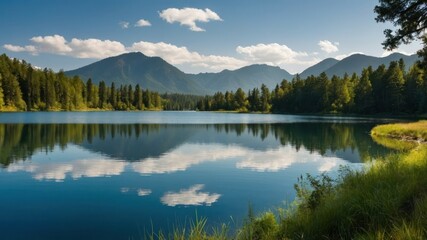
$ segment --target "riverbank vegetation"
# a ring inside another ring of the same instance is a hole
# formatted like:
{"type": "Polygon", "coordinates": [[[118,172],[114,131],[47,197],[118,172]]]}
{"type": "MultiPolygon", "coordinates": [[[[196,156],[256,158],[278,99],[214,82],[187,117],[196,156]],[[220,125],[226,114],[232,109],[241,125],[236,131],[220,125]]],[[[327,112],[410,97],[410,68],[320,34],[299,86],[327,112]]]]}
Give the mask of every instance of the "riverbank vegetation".
{"type": "Polygon", "coordinates": [[[370,67],[363,70],[360,77],[356,74],[351,75],[346,74],[342,77],[334,76],[330,79],[324,72],[318,76],[310,76],[305,79],[301,79],[298,75],[291,81],[284,80],[271,91],[263,84],[260,89],[256,88],[246,93],[240,88],[235,92],[216,93],[211,97],[207,97],[198,103],[198,109],[211,111],[222,110],[229,110],[257,112],[313,113],[344,113],[367,114],[389,113],[394,114],[421,114],[427,112],[427,81],[422,69],[417,65],[412,66],[407,73],[403,60],[396,62],[391,62],[389,66],[381,65],[375,70],[370,67]]]}
{"type": "MultiPolygon", "coordinates": [[[[189,236],[182,228],[170,235],[158,234],[152,234],[149,239],[189,239],[197,229],[199,239],[363,239],[427,239],[427,233],[427,160],[427,144],[418,144],[404,150],[378,159],[364,170],[358,171],[342,168],[338,179],[333,179],[325,174],[315,177],[309,175],[300,177],[295,187],[297,194],[296,201],[284,208],[262,213],[257,216],[250,211],[244,225],[233,233],[223,233],[227,228],[223,225],[216,229],[206,229],[206,219],[189,227],[189,236]]],[[[406,139],[416,133],[421,135],[424,131],[425,121],[414,124],[405,124],[380,126],[371,131],[374,136],[379,130],[387,136],[399,133],[399,139],[406,139]]],[[[399,144],[395,144],[395,148],[400,149],[399,144]]]]}
{"type": "Polygon", "coordinates": [[[427,121],[422,121],[411,123],[400,123],[381,125],[374,128],[370,134],[381,137],[385,137],[409,141],[423,142],[427,142],[427,121]]]}

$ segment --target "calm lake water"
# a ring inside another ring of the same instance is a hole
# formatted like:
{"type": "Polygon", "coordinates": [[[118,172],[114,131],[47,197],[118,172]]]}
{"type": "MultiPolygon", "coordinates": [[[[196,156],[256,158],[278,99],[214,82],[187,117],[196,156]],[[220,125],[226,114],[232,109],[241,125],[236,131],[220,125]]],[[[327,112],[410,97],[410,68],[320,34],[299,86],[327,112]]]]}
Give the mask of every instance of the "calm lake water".
{"type": "Polygon", "coordinates": [[[231,227],[238,226],[247,214],[249,204],[257,212],[281,206],[295,198],[294,186],[298,177],[306,173],[315,174],[327,172],[333,176],[337,174],[340,165],[361,168],[362,164],[390,152],[372,141],[368,133],[374,125],[391,120],[383,119],[279,115],[184,112],[127,112],[39,113],[0,113],[0,239],[143,239],[144,230],[163,228],[166,232],[178,223],[182,225],[197,215],[207,217],[210,224],[229,223],[231,227]]]}

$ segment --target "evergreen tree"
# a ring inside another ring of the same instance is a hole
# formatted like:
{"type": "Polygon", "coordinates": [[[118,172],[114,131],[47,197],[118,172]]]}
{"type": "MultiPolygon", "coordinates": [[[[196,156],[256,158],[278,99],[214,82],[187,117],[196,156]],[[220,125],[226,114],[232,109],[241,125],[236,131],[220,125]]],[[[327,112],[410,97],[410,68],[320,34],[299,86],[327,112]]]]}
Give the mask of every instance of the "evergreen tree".
{"type": "Polygon", "coordinates": [[[134,97],[134,102],[133,104],[137,110],[143,110],[144,107],[143,102],[142,92],[139,84],[137,84],[135,88],[134,97]]]}
{"type": "Polygon", "coordinates": [[[0,110],[3,108],[4,104],[3,94],[2,81],[2,77],[0,73],[0,110]]]}
{"type": "Polygon", "coordinates": [[[101,109],[105,108],[105,107],[107,103],[108,98],[108,94],[106,85],[104,81],[100,81],[99,84],[98,88],[99,102],[99,106],[101,109]]]}
{"type": "Polygon", "coordinates": [[[144,106],[148,109],[151,109],[153,107],[152,104],[151,97],[151,93],[147,88],[144,92],[143,90],[143,102],[144,106]]]}
{"type": "Polygon", "coordinates": [[[424,85],[424,76],[423,71],[419,68],[418,64],[411,67],[407,76],[407,80],[405,83],[405,91],[404,95],[405,95],[406,110],[410,113],[421,113],[424,107],[427,102],[424,85]]]}
{"type": "Polygon", "coordinates": [[[261,94],[258,88],[254,88],[251,92],[249,97],[248,95],[249,107],[250,111],[261,111],[261,101],[260,94],[261,94]]]}
{"type": "Polygon", "coordinates": [[[16,77],[9,72],[7,71],[8,72],[3,72],[3,95],[4,101],[6,106],[14,107],[18,109],[19,110],[24,110],[26,109],[26,105],[22,97],[21,89],[20,88],[19,83],[16,77]]]}
{"type": "Polygon", "coordinates": [[[113,108],[113,109],[117,109],[117,99],[116,95],[117,95],[116,91],[115,84],[113,81],[110,88],[110,92],[109,101],[113,108]]]}
{"type": "Polygon", "coordinates": [[[224,98],[225,96],[225,110],[233,110],[235,109],[234,100],[234,93],[231,91],[232,92],[226,91],[224,98]]]}
{"type": "Polygon", "coordinates": [[[129,84],[127,92],[128,96],[127,98],[128,100],[127,105],[129,109],[132,109],[133,108],[134,96],[134,92],[131,84],[130,86],[129,84]]]}
{"type": "Polygon", "coordinates": [[[75,93],[72,97],[72,103],[75,109],[82,109],[85,107],[85,103],[83,95],[85,87],[83,82],[78,76],[74,76],[71,81],[74,92],[75,93]]]}
{"type": "Polygon", "coordinates": [[[86,103],[88,107],[93,107],[93,97],[94,99],[93,92],[93,85],[92,80],[93,79],[89,78],[86,83],[86,103]]]}
{"type": "Polygon", "coordinates": [[[225,98],[223,93],[219,92],[218,92],[214,94],[212,101],[212,106],[211,106],[213,110],[224,110],[225,108],[225,98]]]}
{"type": "Polygon", "coordinates": [[[402,43],[407,44],[418,38],[425,36],[425,30],[427,27],[427,3],[423,0],[379,0],[379,5],[375,6],[374,12],[377,13],[376,22],[391,22],[396,28],[395,33],[390,29],[386,29],[384,32],[386,39],[383,43],[384,47],[389,50],[395,49],[402,43]]]}
{"type": "Polygon", "coordinates": [[[44,89],[45,101],[44,100],[46,107],[47,110],[52,109],[56,107],[56,101],[55,82],[55,77],[54,73],[50,70],[45,69],[44,89]]]}
{"type": "Polygon", "coordinates": [[[349,91],[348,82],[334,75],[331,80],[331,91],[330,96],[332,104],[331,105],[331,110],[337,112],[342,112],[347,106],[347,105],[350,101],[351,96],[349,91]]]}
{"type": "Polygon", "coordinates": [[[403,92],[405,81],[400,67],[397,62],[391,62],[389,67],[385,75],[386,87],[386,94],[385,99],[387,99],[385,106],[385,111],[387,112],[398,113],[402,111],[404,106],[404,99],[403,92]]]}
{"type": "Polygon", "coordinates": [[[370,75],[369,69],[363,69],[362,74],[362,76],[358,84],[355,89],[355,104],[357,107],[356,111],[360,113],[372,113],[374,105],[373,93],[372,86],[371,82],[369,78],[371,74],[370,75]]]}
{"type": "Polygon", "coordinates": [[[69,86],[69,82],[62,70],[57,75],[57,79],[55,82],[56,87],[55,90],[58,102],[63,110],[72,110],[73,108],[72,104],[71,103],[71,98],[70,96],[74,94],[74,93],[73,89],[69,86]]]}
{"type": "Polygon", "coordinates": [[[323,111],[328,110],[328,109],[330,105],[330,81],[328,78],[328,77],[325,72],[322,72],[319,76],[318,78],[319,84],[317,91],[319,91],[320,97],[321,95],[320,104],[321,104],[319,109],[316,110],[319,111],[323,111]]]}
{"type": "Polygon", "coordinates": [[[381,65],[371,74],[370,78],[372,85],[372,89],[374,98],[375,112],[385,112],[385,107],[387,99],[386,98],[386,79],[385,77],[386,73],[386,69],[385,65],[381,65]]]}
{"type": "Polygon", "coordinates": [[[268,88],[265,84],[262,84],[261,89],[261,96],[260,100],[261,104],[261,109],[259,109],[263,112],[269,112],[271,109],[271,96],[270,92],[268,88]]]}
{"type": "Polygon", "coordinates": [[[234,95],[234,106],[233,110],[237,110],[240,111],[245,112],[247,111],[248,101],[246,97],[246,95],[244,91],[240,88],[239,87],[234,95]]]}

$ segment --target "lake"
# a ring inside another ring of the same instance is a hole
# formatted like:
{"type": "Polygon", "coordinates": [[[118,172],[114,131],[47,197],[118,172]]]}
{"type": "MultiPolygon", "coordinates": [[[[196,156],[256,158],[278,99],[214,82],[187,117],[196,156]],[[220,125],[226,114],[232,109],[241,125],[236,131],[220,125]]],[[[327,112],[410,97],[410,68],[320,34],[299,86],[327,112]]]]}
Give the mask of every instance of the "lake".
{"type": "Polygon", "coordinates": [[[161,228],[166,232],[175,226],[187,223],[197,215],[207,217],[210,225],[214,226],[223,222],[229,223],[231,228],[238,227],[243,221],[250,205],[258,212],[283,206],[295,198],[294,186],[298,177],[307,173],[316,175],[325,172],[335,177],[341,165],[361,169],[364,164],[390,152],[373,141],[368,132],[378,123],[393,121],[388,119],[260,114],[246,114],[191,112],[37,112],[32,113],[0,113],[0,225],[1,239],[143,239],[144,231],[161,228]]]}

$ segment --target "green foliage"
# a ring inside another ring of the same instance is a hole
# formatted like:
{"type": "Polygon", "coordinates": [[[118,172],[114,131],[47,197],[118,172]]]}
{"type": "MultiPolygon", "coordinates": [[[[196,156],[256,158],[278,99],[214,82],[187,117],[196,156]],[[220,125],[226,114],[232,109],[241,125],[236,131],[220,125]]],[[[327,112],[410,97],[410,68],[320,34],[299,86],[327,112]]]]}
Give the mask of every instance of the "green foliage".
{"type": "Polygon", "coordinates": [[[371,135],[392,138],[402,140],[410,141],[427,142],[427,121],[421,121],[413,123],[403,123],[389,124],[381,125],[376,127],[371,130],[371,135]]]}
{"type": "Polygon", "coordinates": [[[349,103],[351,99],[349,84],[350,82],[346,79],[341,79],[336,76],[333,76],[331,80],[331,100],[332,98],[331,110],[334,112],[342,112],[349,103]]]}
{"type": "Polygon", "coordinates": [[[69,111],[72,110],[99,109],[130,110],[159,109],[163,109],[163,100],[158,93],[146,90],[143,93],[141,88],[134,90],[131,85],[121,85],[118,92],[114,83],[108,88],[103,80],[97,87],[89,78],[85,84],[78,76],[70,78],[65,75],[62,71],[55,73],[50,69],[39,70],[34,68],[29,64],[24,61],[12,60],[4,54],[0,56],[0,75],[2,76],[0,80],[0,110],[16,111],[61,110],[69,111]]]}
{"type": "Polygon", "coordinates": [[[242,240],[265,240],[276,239],[277,232],[279,228],[279,224],[277,222],[275,214],[273,212],[269,211],[266,212],[257,217],[253,216],[253,214],[250,209],[248,219],[242,228],[238,230],[235,239],[242,240]]]}
{"type": "Polygon", "coordinates": [[[427,4],[425,1],[415,0],[379,0],[379,5],[376,6],[374,10],[377,13],[376,22],[390,22],[398,28],[394,32],[390,29],[386,29],[384,33],[387,39],[383,42],[384,48],[390,50],[396,49],[401,43],[408,44],[417,38],[421,38],[425,33],[424,31],[427,27],[427,15],[425,14],[427,11],[427,4]]]}
{"type": "Polygon", "coordinates": [[[320,205],[322,200],[328,195],[332,193],[333,187],[333,179],[326,175],[327,174],[322,174],[318,177],[314,177],[309,174],[307,174],[305,179],[302,175],[298,180],[298,184],[295,184],[294,187],[296,191],[298,199],[301,203],[298,208],[304,208],[310,211],[314,211],[320,205]]]}
{"type": "Polygon", "coordinates": [[[356,111],[362,113],[371,113],[373,112],[374,104],[374,99],[372,86],[370,78],[371,73],[368,69],[364,69],[359,84],[356,85],[355,94],[354,93],[355,99],[355,106],[357,107],[356,111]]]}
{"type": "Polygon", "coordinates": [[[386,103],[384,107],[386,112],[398,113],[402,111],[404,106],[404,100],[403,91],[405,81],[402,70],[397,62],[391,62],[389,67],[385,75],[387,80],[386,83],[386,93],[385,95],[386,103]]]}
{"type": "Polygon", "coordinates": [[[0,111],[3,107],[4,103],[3,97],[4,97],[3,93],[2,82],[2,77],[0,73],[0,111]]]}
{"type": "MultiPolygon", "coordinates": [[[[198,102],[202,101],[205,97],[201,96],[192,95],[184,94],[165,94],[161,95],[161,97],[164,101],[163,108],[165,110],[194,110],[198,108],[198,102]]],[[[223,109],[222,108],[224,104],[222,100],[221,106],[217,106],[218,108],[219,109],[223,109]]],[[[222,99],[223,99],[223,95],[221,92],[220,95],[222,95],[222,99]]],[[[214,97],[215,99],[215,94],[214,97]]]]}
{"type": "Polygon", "coordinates": [[[169,234],[164,234],[162,230],[157,233],[153,230],[149,233],[145,233],[144,238],[142,239],[157,240],[211,240],[224,240],[229,239],[229,229],[227,224],[223,224],[219,227],[215,228],[215,227],[209,230],[206,226],[207,222],[207,218],[201,217],[203,218],[198,217],[197,212],[196,213],[195,220],[190,220],[189,224],[185,224],[182,226],[175,226],[169,234]]]}
{"type": "Polygon", "coordinates": [[[330,80],[324,72],[317,76],[310,76],[303,80],[298,75],[290,82],[284,80],[271,91],[264,84],[245,93],[241,88],[234,91],[218,92],[211,96],[199,96],[179,94],[158,94],[140,86],[124,85],[116,86],[113,82],[109,88],[104,81],[100,81],[98,85],[94,85],[91,79],[84,82],[78,77],[69,78],[61,71],[57,73],[47,69],[41,70],[35,69],[29,64],[8,58],[5,54],[0,59],[1,89],[3,93],[3,109],[8,110],[32,111],[45,110],[75,110],[96,109],[119,110],[183,110],[255,112],[316,113],[358,113],[362,114],[383,113],[396,113],[422,114],[427,112],[427,84],[426,75],[420,64],[410,67],[409,73],[405,74],[403,61],[391,62],[387,69],[383,64],[374,71],[370,68],[363,70],[360,80],[357,75],[340,77],[334,76],[330,80]]]}

